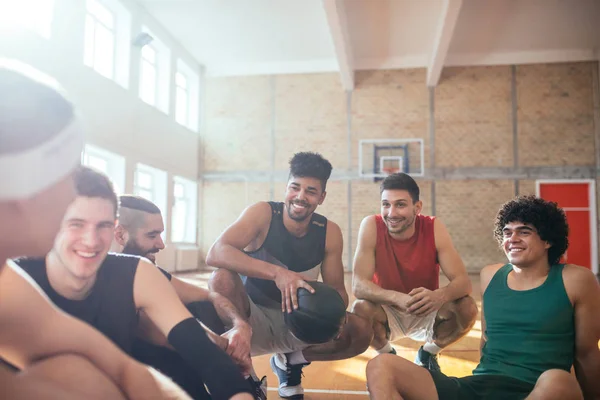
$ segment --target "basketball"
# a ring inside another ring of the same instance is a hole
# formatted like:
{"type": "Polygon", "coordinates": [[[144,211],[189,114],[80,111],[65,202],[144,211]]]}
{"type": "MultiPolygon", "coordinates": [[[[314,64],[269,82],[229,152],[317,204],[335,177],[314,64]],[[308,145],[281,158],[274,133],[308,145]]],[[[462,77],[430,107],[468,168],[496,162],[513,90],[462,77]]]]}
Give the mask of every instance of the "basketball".
{"type": "Polygon", "coordinates": [[[330,286],[321,282],[308,282],[315,290],[314,294],[303,288],[299,288],[297,293],[298,299],[298,309],[292,311],[292,313],[285,313],[285,322],[288,327],[294,336],[306,343],[313,344],[318,344],[325,343],[336,338],[345,319],[346,307],[342,298],[338,292],[330,286]]]}

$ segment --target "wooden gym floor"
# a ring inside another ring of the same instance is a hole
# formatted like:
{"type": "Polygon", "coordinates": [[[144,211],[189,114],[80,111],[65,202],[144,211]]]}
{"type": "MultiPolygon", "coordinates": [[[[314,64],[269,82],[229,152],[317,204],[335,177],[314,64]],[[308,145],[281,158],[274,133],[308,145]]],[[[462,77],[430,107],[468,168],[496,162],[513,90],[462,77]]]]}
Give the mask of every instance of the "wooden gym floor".
{"type": "MultiPolygon", "coordinates": [[[[328,362],[316,362],[304,368],[303,385],[305,389],[305,400],[360,400],[367,399],[365,370],[367,362],[378,354],[374,350],[368,349],[365,353],[350,359],[328,362]]],[[[467,336],[443,351],[439,358],[439,362],[444,373],[450,376],[465,376],[470,374],[477,364],[479,357],[479,344],[481,333],[480,316],[476,323],[467,336]]],[[[269,399],[277,399],[277,379],[271,370],[269,362],[270,354],[254,358],[254,367],[259,377],[267,375],[269,390],[269,399]]],[[[413,361],[420,344],[407,339],[402,339],[392,344],[400,356],[413,361]]],[[[193,281],[205,288],[210,272],[201,272],[180,275],[180,277],[193,281]]],[[[481,308],[481,298],[478,275],[470,275],[473,286],[473,296],[477,302],[479,308],[481,308]]],[[[351,274],[347,273],[345,277],[346,287],[351,298],[350,303],[354,300],[351,291],[351,274]]],[[[447,280],[441,275],[439,285],[446,286],[447,280]]]]}

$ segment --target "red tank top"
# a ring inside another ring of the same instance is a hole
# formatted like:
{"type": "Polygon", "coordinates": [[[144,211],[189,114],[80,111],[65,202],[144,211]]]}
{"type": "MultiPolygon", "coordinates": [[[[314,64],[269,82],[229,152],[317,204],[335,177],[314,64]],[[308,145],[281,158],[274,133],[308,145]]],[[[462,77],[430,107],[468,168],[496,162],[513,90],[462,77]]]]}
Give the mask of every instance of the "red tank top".
{"type": "Polygon", "coordinates": [[[412,237],[406,240],[398,240],[391,237],[381,215],[376,215],[377,234],[376,251],[375,249],[376,264],[373,282],[384,289],[393,290],[404,293],[409,293],[413,288],[423,287],[433,291],[439,288],[439,266],[434,235],[434,223],[435,217],[419,215],[415,218],[415,232],[412,237]]]}

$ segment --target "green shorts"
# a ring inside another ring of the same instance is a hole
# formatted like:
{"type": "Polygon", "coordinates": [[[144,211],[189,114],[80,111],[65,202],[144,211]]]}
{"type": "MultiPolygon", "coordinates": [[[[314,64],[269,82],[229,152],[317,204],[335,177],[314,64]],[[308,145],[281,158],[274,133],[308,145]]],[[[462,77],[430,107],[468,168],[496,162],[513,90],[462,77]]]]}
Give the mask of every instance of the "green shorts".
{"type": "Polygon", "coordinates": [[[474,375],[461,378],[449,377],[440,372],[433,371],[429,371],[434,381],[439,399],[440,400],[520,400],[526,398],[531,392],[535,385],[530,383],[506,376],[496,375],[474,375]]]}

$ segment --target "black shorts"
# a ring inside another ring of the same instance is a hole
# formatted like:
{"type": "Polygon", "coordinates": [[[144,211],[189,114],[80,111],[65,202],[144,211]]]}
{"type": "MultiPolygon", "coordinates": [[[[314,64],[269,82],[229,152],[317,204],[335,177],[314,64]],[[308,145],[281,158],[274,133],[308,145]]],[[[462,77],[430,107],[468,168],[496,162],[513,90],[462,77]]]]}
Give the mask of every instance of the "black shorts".
{"type": "Polygon", "coordinates": [[[449,377],[440,372],[433,371],[429,371],[434,381],[438,395],[439,400],[520,400],[526,398],[531,392],[535,385],[530,383],[506,376],[496,375],[474,375],[461,378],[449,377]]]}

